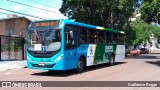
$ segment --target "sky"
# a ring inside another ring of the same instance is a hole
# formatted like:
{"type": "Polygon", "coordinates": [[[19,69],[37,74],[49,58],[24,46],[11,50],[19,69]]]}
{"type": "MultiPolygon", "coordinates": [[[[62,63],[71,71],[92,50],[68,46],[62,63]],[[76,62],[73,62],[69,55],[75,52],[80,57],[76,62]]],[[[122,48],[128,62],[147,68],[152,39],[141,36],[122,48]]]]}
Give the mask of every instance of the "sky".
{"type": "MultiPolygon", "coordinates": [[[[68,18],[66,17],[59,12],[59,8],[60,8],[62,4],[62,0],[0,0],[0,8],[1,8],[14,11],[16,12],[20,12],[21,13],[33,15],[37,17],[39,17],[45,19],[61,19],[68,18]],[[28,5],[33,6],[33,7],[32,7],[27,6],[11,2],[12,1],[28,5]],[[46,9],[44,10],[50,10],[48,11],[40,10],[42,9],[46,9]],[[38,8],[40,8],[42,8],[40,9],[37,9],[38,8]],[[33,8],[36,7],[38,7],[36,8],[33,8]]],[[[7,11],[0,9],[0,18],[7,18],[7,14],[14,14],[19,16],[25,16],[20,14],[19,14],[7,11]]],[[[24,17],[26,17],[32,20],[40,20],[39,18],[35,18],[27,16],[24,17]]]]}

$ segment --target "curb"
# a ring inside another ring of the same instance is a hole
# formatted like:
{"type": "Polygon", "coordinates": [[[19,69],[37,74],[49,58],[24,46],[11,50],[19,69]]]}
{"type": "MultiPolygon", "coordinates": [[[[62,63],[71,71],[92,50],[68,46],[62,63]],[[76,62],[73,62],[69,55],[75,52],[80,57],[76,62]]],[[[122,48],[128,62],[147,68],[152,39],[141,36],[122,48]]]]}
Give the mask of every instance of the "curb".
{"type": "Polygon", "coordinates": [[[1,67],[0,72],[5,71],[17,69],[22,68],[27,68],[27,66],[21,66],[12,68],[11,67],[7,68],[2,68],[1,67]]]}
{"type": "Polygon", "coordinates": [[[1,62],[0,65],[0,71],[4,71],[9,70],[21,68],[27,68],[26,62],[25,61],[21,62],[22,61],[18,62],[20,61],[4,61],[6,62],[1,62]]]}

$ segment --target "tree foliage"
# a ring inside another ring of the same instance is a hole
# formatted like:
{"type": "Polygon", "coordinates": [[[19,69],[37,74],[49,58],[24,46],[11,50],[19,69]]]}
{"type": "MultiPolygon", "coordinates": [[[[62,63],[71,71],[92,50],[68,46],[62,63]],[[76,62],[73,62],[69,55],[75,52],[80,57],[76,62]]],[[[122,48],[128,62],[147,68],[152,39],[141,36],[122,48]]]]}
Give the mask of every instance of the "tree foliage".
{"type": "Polygon", "coordinates": [[[133,0],[134,5],[134,9],[138,9],[141,5],[143,0],[133,0]]]}
{"type": "Polygon", "coordinates": [[[160,0],[141,0],[138,2],[142,2],[139,8],[141,14],[140,18],[137,18],[137,20],[133,22],[132,23],[131,25],[133,30],[134,30],[136,34],[135,33],[136,37],[134,41],[133,39],[133,43],[134,45],[139,44],[143,42],[145,43],[146,41],[150,41],[150,38],[152,34],[156,37],[160,38],[160,27],[159,27],[156,25],[151,24],[152,22],[156,22],[160,21],[160,0]]]}
{"type": "Polygon", "coordinates": [[[141,43],[141,42],[149,40],[149,36],[151,36],[151,33],[155,34],[158,38],[160,35],[159,27],[150,24],[150,22],[155,21],[159,21],[160,19],[160,0],[63,0],[62,7],[60,8],[60,12],[71,19],[73,19],[79,22],[81,22],[95,25],[124,31],[126,36],[125,35],[126,43],[130,45],[130,44],[135,45],[141,43]],[[128,19],[133,15],[133,13],[136,9],[140,9],[141,15],[141,19],[137,19],[136,21],[131,23],[132,22],[128,19]]]}
{"type": "Polygon", "coordinates": [[[160,21],[160,0],[143,0],[143,2],[141,6],[140,7],[141,15],[141,19],[145,20],[144,21],[148,23],[152,22],[156,22],[160,21]]]}
{"type": "Polygon", "coordinates": [[[102,26],[106,27],[120,30],[124,30],[127,24],[128,24],[128,20],[134,10],[133,8],[133,4],[132,0],[63,0],[62,7],[60,8],[60,12],[72,19],[75,19],[77,21],[90,24],[102,26]]]}
{"type": "Polygon", "coordinates": [[[137,0],[133,2],[133,0],[63,0],[62,7],[60,8],[60,12],[67,16],[71,19],[73,19],[80,22],[91,24],[98,26],[101,26],[118,30],[121,30],[130,34],[127,34],[126,35],[126,42],[131,43],[131,41],[134,39],[131,39],[135,36],[131,35],[130,35],[133,32],[131,28],[129,19],[134,11],[134,4],[135,2],[138,6],[137,2],[140,0],[137,0]]]}
{"type": "Polygon", "coordinates": [[[135,45],[139,44],[143,42],[146,43],[148,41],[150,41],[150,38],[153,33],[156,37],[158,37],[159,39],[160,35],[159,27],[155,25],[151,24],[149,24],[140,19],[138,19],[130,24],[132,24],[132,26],[133,30],[137,33],[135,34],[136,36],[135,40],[133,42],[134,46],[135,45]]]}

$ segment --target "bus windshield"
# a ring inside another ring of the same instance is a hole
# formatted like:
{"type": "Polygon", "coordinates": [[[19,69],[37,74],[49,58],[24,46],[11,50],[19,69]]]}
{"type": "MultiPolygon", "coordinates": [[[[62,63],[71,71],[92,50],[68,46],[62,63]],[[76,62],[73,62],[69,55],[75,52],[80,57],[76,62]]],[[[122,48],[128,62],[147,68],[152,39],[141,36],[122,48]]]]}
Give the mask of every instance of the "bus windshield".
{"type": "Polygon", "coordinates": [[[49,29],[45,30],[28,30],[28,40],[27,38],[28,42],[27,40],[28,44],[28,50],[33,51],[56,51],[60,49],[61,47],[61,33],[59,29],[49,29]]]}

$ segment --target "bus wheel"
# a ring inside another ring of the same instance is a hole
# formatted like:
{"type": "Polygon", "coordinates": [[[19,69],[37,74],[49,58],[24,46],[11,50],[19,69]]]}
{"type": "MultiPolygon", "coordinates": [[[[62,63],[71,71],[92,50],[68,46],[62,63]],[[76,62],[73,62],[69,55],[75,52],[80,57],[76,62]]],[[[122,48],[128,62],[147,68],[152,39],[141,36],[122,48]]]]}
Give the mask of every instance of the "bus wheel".
{"type": "Polygon", "coordinates": [[[114,65],[114,56],[112,54],[109,61],[109,65],[111,66],[114,65]]]}
{"type": "Polygon", "coordinates": [[[56,71],[52,70],[48,70],[49,73],[54,73],[56,71]]]}
{"type": "Polygon", "coordinates": [[[84,61],[84,59],[82,58],[80,58],[77,64],[76,72],[77,71],[79,73],[83,72],[85,66],[84,61]]]}

